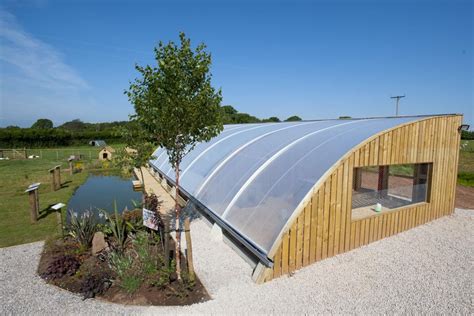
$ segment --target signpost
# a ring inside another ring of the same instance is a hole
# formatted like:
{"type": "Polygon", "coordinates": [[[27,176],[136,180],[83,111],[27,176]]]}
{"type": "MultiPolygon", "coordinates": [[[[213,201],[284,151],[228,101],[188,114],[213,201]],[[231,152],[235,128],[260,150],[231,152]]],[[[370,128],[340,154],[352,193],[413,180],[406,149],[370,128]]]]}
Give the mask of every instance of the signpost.
{"type": "Polygon", "coordinates": [[[58,165],[50,169],[49,170],[49,171],[52,177],[52,190],[55,191],[59,190],[61,186],[60,169],[60,165],[58,165]]]}
{"type": "Polygon", "coordinates": [[[62,208],[67,205],[63,203],[57,203],[50,208],[54,210],[57,212],[57,224],[60,225],[61,231],[62,236],[64,237],[64,228],[62,216],[62,208]]]}
{"type": "Polygon", "coordinates": [[[59,190],[61,187],[61,182],[60,169],[60,165],[58,165],[54,167],[55,169],[56,182],[57,188],[56,190],[59,190]]]}
{"type": "Polygon", "coordinates": [[[55,172],[55,168],[52,168],[48,170],[50,173],[51,174],[51,178],[52,182],[51,183],[53,192],[54,191],[56,191],[56,180],[54,172],[55,172]]]}
{"type": "Polygon", "coordinates": [[[40,183],[34,183],[30,185],[29,185],[27,189],[26,188],[25,193],[28,193],[29,197],[30,209],[30,215],[31,221],[32,223],[36,223],[39,215],[39,189],[40,183]]]}

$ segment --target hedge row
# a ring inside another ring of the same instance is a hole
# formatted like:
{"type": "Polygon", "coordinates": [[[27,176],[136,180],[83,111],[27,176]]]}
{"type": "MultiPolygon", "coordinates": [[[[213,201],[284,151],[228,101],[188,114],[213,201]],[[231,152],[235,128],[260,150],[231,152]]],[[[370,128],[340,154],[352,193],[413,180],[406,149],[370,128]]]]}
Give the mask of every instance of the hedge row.
{"type": "Polygon", "coordinates": [[[96,139],[100,139],[104,140],[108,143],[116,143],[121,141],[121,137],[117,135],[112,131],[95,131],[73,132],[62,129],[33,129],[29,128],[23,129],[8,129],[2,128],[0,131],[0,148],[18,148],[25,147],[29,148],[40,147],[52,147],[76,145],[86,145],[91,140],[96,139]]]}

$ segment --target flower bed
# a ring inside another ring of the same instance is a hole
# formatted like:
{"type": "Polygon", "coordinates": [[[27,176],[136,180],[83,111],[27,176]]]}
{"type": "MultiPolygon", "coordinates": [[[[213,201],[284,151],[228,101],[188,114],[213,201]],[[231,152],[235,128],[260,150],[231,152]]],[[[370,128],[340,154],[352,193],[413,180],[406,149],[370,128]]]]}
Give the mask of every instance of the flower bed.
{"type": "Polygon", "coordinates": [[[181,266],[183,272],[181,280],[177,280],[175,269],[175,261],[173,257],[165,254],[165,249],[174,249],[172,239],[164,234],[163,223],[158,223],[158,231],[150,230],[142,225],[141,210],[137,209],[122,215],[117,212],[112,216],[107,216],[107,224],[97,224],[91,212],[85,212],[79,219],[71,213],[71,222],[68,228],[68,237],[51,239],[46,242],[38,268],[38,274],[49,283],[82,295],[85,299],[97,297],[110,301],[123,304],[154,305],[186,305],[204,301],[209,299],[207,292],[197,277],[188,273],[185,260],[181,266]],[[165,239],[169,244],[165,245],[165,239]]]}

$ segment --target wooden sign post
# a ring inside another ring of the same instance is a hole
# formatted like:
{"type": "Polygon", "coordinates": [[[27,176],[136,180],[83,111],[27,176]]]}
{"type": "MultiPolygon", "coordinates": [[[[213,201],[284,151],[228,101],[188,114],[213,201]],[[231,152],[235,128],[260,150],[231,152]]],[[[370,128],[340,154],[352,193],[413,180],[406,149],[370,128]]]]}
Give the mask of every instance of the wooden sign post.
{"type": "Polygon", "coordinates": [[[29,186],[25,191],[25,193],[28,193],[30,206],[30,218],[32,223],[36,223],[39,215],[39,187],[40,183],[34,183],[29,186]]]}
{"type": "Polygon", "coordinates": [[[64,228],[62,216],[62,208],[67,205],[63,204],[65,203],[57,203],[50,208],[54,210],[57,212],[57,224],[60,226],[61,230],[62,237],[64,237],[64,228]]]}
{"type": "Polygon", "coordinates": [[[60,169],[60,165],[56,165],[58,166],[55,166],[55,170],[56,182],[57,189],[55,190],[59,190],[61,187],[61,182],[60,169]]]}
{"type": "Polygon", "coordinates": [[[49,171],[52,177],[52,190],[55,191],[59,190],[61,186],[60,169],[60,165],[58,165],[50,169],[49,170],[49,171]]]}

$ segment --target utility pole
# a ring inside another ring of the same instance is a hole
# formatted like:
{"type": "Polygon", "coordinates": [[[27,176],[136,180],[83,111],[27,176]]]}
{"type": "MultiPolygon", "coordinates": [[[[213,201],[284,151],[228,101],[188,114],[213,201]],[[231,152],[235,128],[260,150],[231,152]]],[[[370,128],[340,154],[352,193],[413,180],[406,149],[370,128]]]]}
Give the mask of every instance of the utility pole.
{"type": "Polygon", "coordinates": [[[396,116],[398,116],[399,110],[399,101],[400,99],[405,97],[405,95],[401,95],[403,96],[394,96],[390,98],[392,99],[396,99],[396,116]]]}

